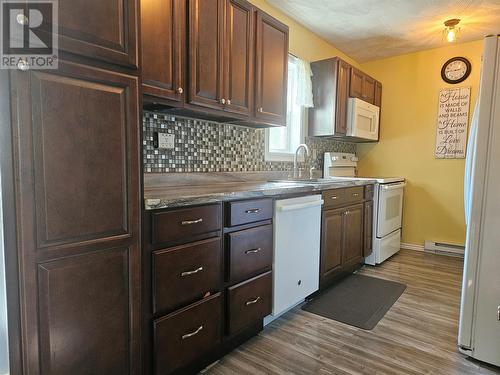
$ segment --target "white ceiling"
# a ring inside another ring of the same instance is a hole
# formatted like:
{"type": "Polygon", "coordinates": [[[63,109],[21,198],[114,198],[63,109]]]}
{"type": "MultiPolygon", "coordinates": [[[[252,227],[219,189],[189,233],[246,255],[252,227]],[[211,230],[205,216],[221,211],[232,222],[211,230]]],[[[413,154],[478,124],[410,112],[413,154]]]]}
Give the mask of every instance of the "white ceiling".
{"type": "Polygon", "coordinates": [[[271,4],[319,35],[345,53],[359,62],[363,62],[441,46],[448,44],[442,39],[443,22],[448,19],[459,17],[461,30],[459,42],[477,40],[488,34],[500,33],[500,0],[266,0],[271,4]]]}

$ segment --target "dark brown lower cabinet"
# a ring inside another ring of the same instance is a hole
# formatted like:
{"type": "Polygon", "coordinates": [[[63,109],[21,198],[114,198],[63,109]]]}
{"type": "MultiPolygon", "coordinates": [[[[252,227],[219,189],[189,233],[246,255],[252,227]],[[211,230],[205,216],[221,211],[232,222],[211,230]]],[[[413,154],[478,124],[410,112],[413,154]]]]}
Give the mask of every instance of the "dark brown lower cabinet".
{"type": "Polygon", "coordinates": [[[272,215],[273,201],[269,199],[253,199],[251,200],[209,204],[143,212],[143,326],[143,373],[159,375],[195,373],[216,360],[262,330],[262,319],[271,313],[272,279],[272,215]]]}
{"type": "Polygon", "coordinates": [[[330,277],[335,276],[342,266],[342,258],[343,238],[342,234],[343,224],[343,209],[334,209],[332,210],[325,210],[322,214],[322,228],[321,251],[321,280],[328,280],[330,277]]]}
{"type": "Polygon", "coordinates": [[[155,373],[157,375],[169,374],[185,366],[220,343],[222,336],[221,325],[222,321],[221,298],[221,294],[217,293],[216,295],[202,300],[194,304],[154,321],[155,373]]]}
{"type": "Polygon", "coordinates": [[[371,227],[373,211],[373,204],[370,193],[373,186],[368,185],[364,188],[358,187],[330,190],[323,192],[323,197],[325,201],[322,216],[320,269],[320,289],[324,289],[342,276],[350,273],[361,263],[366,255],[368,246],[371,250],[371,227]]]}
{"type": "Polygon", "coordinates": [[[344,226],[343,230],[344,240],[344,250],[343,254],[344,258],[343,263],[347,264],[359,262],[363,259],[363,234],[364,230],[363,221],[364,218],[363,213],[363,204],[359,204],[357,205],[349,206],[344,212],[344,226]]]}
{"type": "Polygon", "coordinates": [[[140,163],[138,77],[60,60],[58,70],[11,71],[11,95],[13,147],[15,189],[13,198],[17,203],[17,258],[19,263],[20,331],[23,338],[22,358],[25,375],[49,374],[53,375],[140,374],[140,163]]]}
{"type": "Polygon", "coordinates": [[[363,257],[367,257],[372,254],[373,248],[373,201],[369,201],[365,202],[364,207],[364,242],[363,257]]]}
{"type": "Polygon", "coordinates": [[[228,290],[228,330],[230,334],[234,334],[257,320],[262,319],[271,313],[272,305],[272,271],[231,287],[228,290]]]}

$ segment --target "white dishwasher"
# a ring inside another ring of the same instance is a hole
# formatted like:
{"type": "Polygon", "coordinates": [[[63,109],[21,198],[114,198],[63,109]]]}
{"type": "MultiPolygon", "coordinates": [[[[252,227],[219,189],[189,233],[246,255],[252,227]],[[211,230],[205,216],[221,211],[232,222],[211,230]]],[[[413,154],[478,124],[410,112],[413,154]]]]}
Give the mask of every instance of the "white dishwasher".
{"type": "Polygon", "coordinates": [[[309,195],[301,197],[279,200],[275,202],[273,221],[274,234],[273,281],[273,298],[272,317],[268,317],[265,321],[265,325],[281,314],[298,304],[319,288],[320,239],[321,221],[321,207],[323,203],[321,195],[309,195]]]}

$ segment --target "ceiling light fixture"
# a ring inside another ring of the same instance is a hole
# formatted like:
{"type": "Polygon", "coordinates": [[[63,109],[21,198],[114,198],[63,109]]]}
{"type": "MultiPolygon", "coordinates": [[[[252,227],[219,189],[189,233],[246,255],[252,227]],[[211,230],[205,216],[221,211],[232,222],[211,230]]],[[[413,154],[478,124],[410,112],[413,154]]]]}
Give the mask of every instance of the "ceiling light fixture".
{"type": "Polygon", "coordinates": [[[444,22],[445,28],[443,32],[443,37],[445,37],[448,42],[451,43],[456,42],[460,28],[460,27],[456,26],[459,24],[460,20],[461,19],[451,19],[444,22]]]}

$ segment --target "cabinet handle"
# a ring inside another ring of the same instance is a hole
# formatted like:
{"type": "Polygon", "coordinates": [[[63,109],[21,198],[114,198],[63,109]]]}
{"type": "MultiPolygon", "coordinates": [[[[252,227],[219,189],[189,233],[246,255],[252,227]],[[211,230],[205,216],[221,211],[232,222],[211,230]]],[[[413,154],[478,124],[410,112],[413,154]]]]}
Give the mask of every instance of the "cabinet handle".
{"type": "Polygon", "coordinates": [[[497,311],[497,320],[500,321],[500,306],[498,306],[497,311]]]}
{"type": "Polygon", "coordinates": [[[188,276],[194,274],[195,274],[202,271],[203,269],[203,267],[200,267],[196,269],[195,270],[182,272],[180,275],[182,277],[188,276]]]}
{"type": "Polygon", "coordinates": [[[254,299],[248,301],[244,304],[247,306],[257,303],[260,299],[260,296],[259,296],[254,299]]]}
{"type": "Polygon", "coordinates": [[[359,195],[359,193],[353,193],[352,196],[354,197],[358,197],[359,195]]]}
{"type": "Polygon", "coordinates": [[[350,215],[350,210],[346,210],[348,211],[344,211],[346,212],[343,214],[347,216],[349,213],[350,215]]]}
{"type": "Polygon", "coordinates": [[[262,113],[263,112],[263,108],[261,106],[259,109],[258,107],[258,112],[262,113]]]}
{"type": "Polygon", "coordinates": [[[332,196],[331,199],[334,200],[338,199],[338,197],[336,196],[332,196]]]}
{"type": "Polygon", "coordinates": [[[226,105],[226,101],[223,97],[220,101],[220,103],[224,105],[225,103],[226,105]]]}
{"type": "Polygon", "coordinates": [[[229,105],[231,105],[231,101],[229,98],[227,101],[228,106],[229,105]]]}
{"type": "Polygon", "coordinates": [[[195,220],[189,220],[183,221],[182,220],[181,225],[185,226],[183,225],[190,225],[200,223],[204,221],[202,220],[204,219],[200,218],[195,220]]]}
{"type": "Polygon", "coordinates": [[[17,64],[17,68],[22,71],[28,71],[30,67],[29,62],[23,59],[20,59],[17,64]]]}
{"type": "Polygon", "coordinates": [[[179,94],[183,94],[183,88],[181,87],[180,86],[177,90],[177,91],[179,94]]]}
{"type": "Polygon", "coordinates": [[[257,213],[260,212],[260,209],[256,208],[257,209],[250,209],[245,211],[245,213],[249,214],[253,213],[257,213]]]}
{"type": "Polygon", "coordinates": [[[181,336],[182,340],[189,338],[198,334],[203,329],[203,325],[200,325],[196,330],[190,333],[188,333],[181,336]]]}
{"type": "Polygon", "coordinates": [[[246,249],[245,254],[250,254],[257,253],[261,251],[261,248],[254,248],[256,249],[247,250],[246,249]]]}

